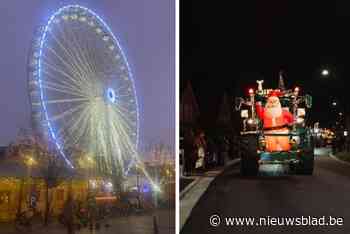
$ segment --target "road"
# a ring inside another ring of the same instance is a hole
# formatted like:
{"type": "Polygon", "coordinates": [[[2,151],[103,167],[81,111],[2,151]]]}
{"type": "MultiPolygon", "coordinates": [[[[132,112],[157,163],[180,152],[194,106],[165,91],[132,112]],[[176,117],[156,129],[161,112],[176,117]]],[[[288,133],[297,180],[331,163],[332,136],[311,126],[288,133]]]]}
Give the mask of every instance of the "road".
{"type": "Polygon", "coordinates": [[[289,176],[244,178],[239,175],[239,167],[235,166],[227,169],[213,181],[196,205],[193,209],[190,216],[180,234],[230,233],[309,233],[350,233],[350,165],[344,164],[329,157],[326,150],[317,150],[314,175],[310,176],[288,175],[289,176]],[[308,218],[308,216],[319,218],[325,215],[327,222],[330,216],[343,219],[343,225],[327,226],[276,226],[259,226],[255,222],[259,217],[265,217],[267,222],[268,216],[276,218],[279,217],[303,217],[308,218]],[[254,217],[254,225],[228,226],[224,225],[225,221],[225,217],[254,217]],[[215,228],[209,225],[209,217],[215,214],[220,216],[221,224],[215,228]]]}
{"type": "MultiPolygon", "coordinates": [[[[152,214],[125,217],[121,217],[110,219],[106,222],[102,222],[101,228],[98,230],[94,230],[90,231],[88,228],[84,228],[79,231],[76,231],[75,234],[142,234],[154,234],[155,232],[153,220],[153,216],[156,216],[157,220],[158,232],[160,234],[175,234],[175,209],[161,209],[152,214]],[[108,223],[111,227],[106,228],[104,223],[108,223]]],[[[61,225],[55,223],[45,228],[41,225],[36,225],[31,232],[21,233],[15,231],[12,223],[0,223],[0,234],[5,234],[66,234],[67,230],[61,225]]]]}

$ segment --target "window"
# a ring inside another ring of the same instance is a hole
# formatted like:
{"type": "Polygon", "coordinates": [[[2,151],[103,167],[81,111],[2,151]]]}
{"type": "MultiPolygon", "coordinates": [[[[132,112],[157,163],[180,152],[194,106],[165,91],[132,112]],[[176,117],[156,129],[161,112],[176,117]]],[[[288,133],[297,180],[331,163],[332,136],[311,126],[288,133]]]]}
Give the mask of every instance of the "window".
{"type": "Polygon", "coordinates": [[[57,189],[56,193],[56,197],[58,201],[63,201],[64,199],[64,190],[62,189],[57,189]]]}
{"type": "Polygon", "coordinates": [[[1,191],[0,194],[0,206],[5,205],[7,205],[9,202],[10,196],[10,192],[8,191],[1,191]]]}

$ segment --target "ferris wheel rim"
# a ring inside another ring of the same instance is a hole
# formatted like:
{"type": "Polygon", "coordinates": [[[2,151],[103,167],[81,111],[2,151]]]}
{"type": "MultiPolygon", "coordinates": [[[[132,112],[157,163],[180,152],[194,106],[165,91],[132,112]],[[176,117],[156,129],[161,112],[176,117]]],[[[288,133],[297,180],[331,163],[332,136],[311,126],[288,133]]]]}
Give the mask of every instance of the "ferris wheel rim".
{"type": "Polygon", "coordinates": [[[42,73],[42,56],[46,38],[49,28],[53,21],[57,17],[64,11],[70,8],[74,8],[82,10],[91,16],[95,17],[97,20],[112,38],[114,44],[118,47],[122,57],[127,69],[128,79],[130,80],[132,87],[132,93],[135,101],[136,111],[136,143],[135,148],[137,149],[139,142],[139,131],[140,127],[139,114],[139,106],[138,102],[137,95],[133,73],[132,72],[128,61],[123,49],[118,40],[110,28],[102,18],[93,11],[85,7],[78,5],[67,5],[60,8],[54,12],[46,23],[41,34],[40,35],[40,39],[38,52],[39,54],[37,67],[38,73],[38,82],[40,94],[40,100],[44,114],[44,121],[47,126],[50,137],[54,142],[56,146],[66,163],[72,168],[74,168],[73,164],[67,157],[61,146],[56,138],[54,129],[53,130],[46,104],[42,81],[44,76],[42,73]]]}

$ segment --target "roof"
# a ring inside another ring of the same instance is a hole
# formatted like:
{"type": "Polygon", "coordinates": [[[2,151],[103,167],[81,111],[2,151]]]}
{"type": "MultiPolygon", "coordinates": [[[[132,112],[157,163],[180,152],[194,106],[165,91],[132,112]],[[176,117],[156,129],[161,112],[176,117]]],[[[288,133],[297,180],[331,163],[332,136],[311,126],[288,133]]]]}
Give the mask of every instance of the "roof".
{"type": "MultiPolygon", "coordinates": [[[[42,178],[44,177],[46,173],[41,168],[35,167],[29,168],[24,164],[19,163],[14,161],[2,160],[0,160],[0,177],[13,177],[20,178],[27,177],[42,178]]],[[[67,168],[63,168],[58,174],[59,177],[63,179],[65,178],[69,178],[72,174],[72,172],[67,168]]],[[[74,178],[82,179],[85,178],[85,174],[87,174],[80,170],[75,170],[77,171],[73,171],[74,175],[74,178]]]]}
{"type": "Polygon", "coordinates": [[[0,146],[0,160],[4,158],[5,156],[6,151],[7,147],[8,146],[0,146]]]}

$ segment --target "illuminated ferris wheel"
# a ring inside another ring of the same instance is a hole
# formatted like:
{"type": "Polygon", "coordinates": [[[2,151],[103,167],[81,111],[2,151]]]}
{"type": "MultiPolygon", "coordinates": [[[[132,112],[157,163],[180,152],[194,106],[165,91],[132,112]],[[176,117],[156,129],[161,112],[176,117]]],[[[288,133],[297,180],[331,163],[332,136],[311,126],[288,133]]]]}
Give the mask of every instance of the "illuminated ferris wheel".
{"type": "Polygon", "coordinates": [[[97,169],[103,172],[111,172],[120,168],[124,173],[135,155],[138,143],[139,126],[138,105],[133,78],[126,58],[116,38],[103,20],[91,10],[77,5],[70,5],[58,9],[49,19],[45,26],[41,27],[34,38],[29,60],[29,85],[33,124],[48,139],[52,142],[64,160],[70,167],[74,167],[71,154],[73,149],[78,149],[93,157],[96,161],[97,169]]]}

